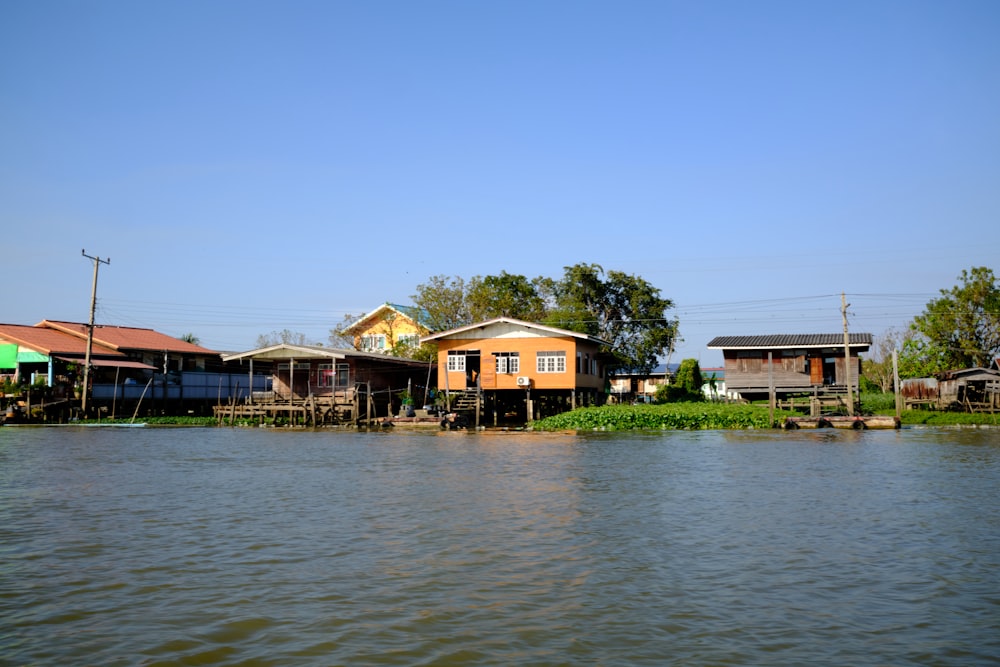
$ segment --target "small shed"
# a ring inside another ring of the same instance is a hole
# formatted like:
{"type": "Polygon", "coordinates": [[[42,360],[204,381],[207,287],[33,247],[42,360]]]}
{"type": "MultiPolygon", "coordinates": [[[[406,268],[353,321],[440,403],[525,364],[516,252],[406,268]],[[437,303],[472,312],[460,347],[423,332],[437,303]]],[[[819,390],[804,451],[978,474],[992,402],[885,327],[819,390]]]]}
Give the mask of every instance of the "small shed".
{"type": "Polygon", "coordinates": [[[979,367],[950,371],[941,375],[938,384],[939,402],[942,407],[961,407],[971,412],[978,411],[996,411],[1000,406],[1000,371],[979,367]]]}

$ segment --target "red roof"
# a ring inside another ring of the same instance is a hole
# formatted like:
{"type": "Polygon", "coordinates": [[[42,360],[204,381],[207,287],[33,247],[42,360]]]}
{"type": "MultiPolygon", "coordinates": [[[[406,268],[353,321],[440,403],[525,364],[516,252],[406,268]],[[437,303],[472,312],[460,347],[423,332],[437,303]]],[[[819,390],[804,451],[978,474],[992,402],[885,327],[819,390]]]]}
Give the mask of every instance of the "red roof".
{"type": "MultiPolygon", "coordinates": [[[[47,355],[59,355],[86,356],[86,338],[81,338],[52,329],[33,326],[0,324],[0,338],[10,342],[30,348],[47,355]]],[[[92,348],[92,355],[119,357],[125,356],[111,348],[95,343],[92,348]]]]}
{"type": "MultiPolygon", "coordinates": [[[[93,338],[94,342],[116,350],[129,350],[162,351],[188,354],[217,355],[215,351],[160,333],[151,329],[103,325],[95,325],[93,338]]],[[[56,330],[86,340],[88,324],[45,320],[35,326],[56,330]]]]}

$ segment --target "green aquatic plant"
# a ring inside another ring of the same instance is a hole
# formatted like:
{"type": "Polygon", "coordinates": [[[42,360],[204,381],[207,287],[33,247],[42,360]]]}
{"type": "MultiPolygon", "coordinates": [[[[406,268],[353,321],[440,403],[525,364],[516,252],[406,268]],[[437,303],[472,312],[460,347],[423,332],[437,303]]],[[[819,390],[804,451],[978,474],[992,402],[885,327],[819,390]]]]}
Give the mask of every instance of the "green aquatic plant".
{"type": "MultiPolygon", "coordinates": [[[[661,405],[616,405],[582,408],[546,418],[533,423],[534,430],[605,430],[609,431],[632,430],[698,430],[721,429],[755,429],[773,427],[767,407],[748,405],[729,405],[698,402],[694,403],[676,403],[661,405]]],[[[779,422],[794,413],[780,411],[775,413],[775,421],[779,422]]]]}

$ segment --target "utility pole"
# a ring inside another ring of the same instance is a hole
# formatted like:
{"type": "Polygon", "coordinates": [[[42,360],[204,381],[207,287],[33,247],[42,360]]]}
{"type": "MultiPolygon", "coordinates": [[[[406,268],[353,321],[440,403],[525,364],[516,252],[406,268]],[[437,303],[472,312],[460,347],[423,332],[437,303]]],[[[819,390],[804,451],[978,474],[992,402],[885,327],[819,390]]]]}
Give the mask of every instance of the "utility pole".
{"type": "Polygon", "coordinates": [[[90,362],[91,358],[95,320],[96,302],[97,284],[99,267],[101,263],[110,265],[110,258],[102,259],[98,257],[87,255],[84,248],[81,252],[83,256],[93,261],[94,267],[88,331],[84,370],[81,407],[83,416],[86,416],[87,408],[87,400],[89,384],[90,362]]]}
{"type": "Polygon", "coordinates": [[[849,416],[854,416],[854,407],[851,383],[851,360],[848,329],[847,310],[846,296],[842,291],[842,312],[844,331],[845,367],[845,376],[847,388],[847,398],[848,412],[849,416]]]}

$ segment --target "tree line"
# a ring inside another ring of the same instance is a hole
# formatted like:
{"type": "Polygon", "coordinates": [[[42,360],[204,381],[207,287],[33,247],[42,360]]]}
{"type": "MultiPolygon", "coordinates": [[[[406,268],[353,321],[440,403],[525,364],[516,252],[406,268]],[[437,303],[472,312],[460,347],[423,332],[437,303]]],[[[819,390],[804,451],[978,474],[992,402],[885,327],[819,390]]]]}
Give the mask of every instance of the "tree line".
{"type": "Polygon", "coordinates": [[[898,352],[898,370],[901,378],[930,377],[945,371],[974,367],[989,368],[1000,355],[1000,285],[992,269],[985,267],[974,267],[969,270],[963,270],[958,279],[960,283],[948,289],[940,289],[940,296],[930,301],[922,313],[918,315],[903,329],[892,328],[877,338],[869,359],[864,362],[864,377],[883,391],[891,391],[893,383],[892,354],[894,350],[898,352]]]}
{"type": "MultiPolygon", "coordinates": [[[[444,331],[499,317],[507,317],[546,325],[593,336],[605,342],[604,350],[609,356],[608,366],[621,372],[648,372],[658,364],[660,358],[671,353],[678,338],[678,319],[667,314],[674,305],[671,300],[662,296],[660,290],[642,278],[619,271],[606,271],[598,264],[579,263],[565,268],[559,279],[541,276],[532,278],[503,271],[498,275],[475,276],[467,280],[458,276],[435,275],[417,286],[411,298],[421,323],[433,331],[444,331]]],[[[360,317],[348,314],[340,326],[330,331],[330,343],[336,346],[353,345],[345,329],[360,317]]],[[[409,347],[404,344],[391,351],[395,354],[419,359],[433,358],[434,350],[409,347]]]]}
{"type": "MultiPolygon", "coordinates": [[[[678,319],[668,314],[675,304],[643,278],[618,271],[606,271],[598,264],[580,263],[565,267],[561,278],[528,277],[503,271],[498,275],[475,276],[467,280],[457,276],[437,275],[418,285],[411,298],[423,324],[437,332],[503,316],[544,324],[594,336],[606,342],[612,370],[634,373],[648,372],[680,342],[678,319]]],[[[892,352],[897,351],[900,378],[929,377],[945,371],[971,367],[990,367],[1000,356],[1000,284],[991,268],[975,267],[961,272],[956,285],[941,292],[904,328],[891,328],[876,338],[868,359],[864,360],[864,380],[871,387],[890,392],[893,383],[892,352]]],[[[280,342],[306,344],[305,335],[287,330],[257,337],[259,348],[280,342]]],[[[330,331],[329,343],[336,347],[352,347],[354,342],[343,330],[361,316],[347,314],[341,326],[330,331]]],[[[407,348],[392,351],[401,356],[429,359],[435,354],[432,349],[407,348]]]]}

